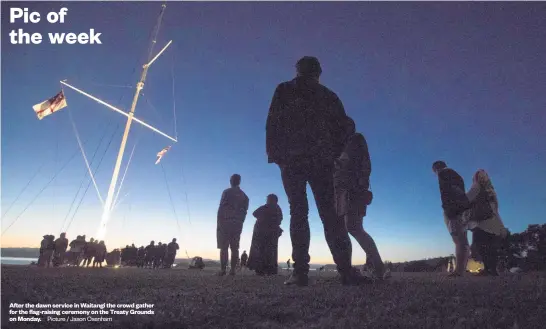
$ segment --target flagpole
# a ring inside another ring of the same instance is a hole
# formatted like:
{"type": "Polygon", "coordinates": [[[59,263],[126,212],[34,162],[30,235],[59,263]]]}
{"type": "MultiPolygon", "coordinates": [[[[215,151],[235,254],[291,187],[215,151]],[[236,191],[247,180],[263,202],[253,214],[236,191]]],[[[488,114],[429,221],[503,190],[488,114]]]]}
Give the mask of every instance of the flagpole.
{"type": "MultiPolygon", "coordinates": [[[[97,240],[103,240],[106,233],[106,226],[110,218],[113,200],[125,149],[127,140],[134,115],[135,110],[141,90],[143,89],[149,67],[151,63],[150,60],[153,48],[156,42],[157,37],[162,18],[166,5],[167,4],[163,4],[162,7],[150,49],[148,60],[147,64],[143,65],[143,69],[140,80],[137,85],[130,111],[128,117],[118,154],[111,181],[101,217],[101,221],[97,235],[97,240]]],[[[159,56],[166,47],[158,54],[159,56]]]]}

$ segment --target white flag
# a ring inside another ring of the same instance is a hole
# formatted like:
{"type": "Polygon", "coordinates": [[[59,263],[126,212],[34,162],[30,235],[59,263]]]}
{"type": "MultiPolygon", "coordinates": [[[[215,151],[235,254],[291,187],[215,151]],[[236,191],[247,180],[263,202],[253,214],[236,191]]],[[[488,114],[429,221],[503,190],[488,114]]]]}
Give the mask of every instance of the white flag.
{"type": "Polygon", "coordinates": [[[169,147],[166,147],[159,152],[157,153],[157,157],[158,157],[155,163],[156,165],[159,164],[162,158],[170,148],[172,146],[167,146],[169,147]]]}
{"type": "Polygon", "coordinates": [[[62,91],[50,99],[38,104],[34,105],[33,108],[39,120],[41,120],[45,117],[57,111],[58,111],[67,106],[67,103],[63,91],[62,91]]]}

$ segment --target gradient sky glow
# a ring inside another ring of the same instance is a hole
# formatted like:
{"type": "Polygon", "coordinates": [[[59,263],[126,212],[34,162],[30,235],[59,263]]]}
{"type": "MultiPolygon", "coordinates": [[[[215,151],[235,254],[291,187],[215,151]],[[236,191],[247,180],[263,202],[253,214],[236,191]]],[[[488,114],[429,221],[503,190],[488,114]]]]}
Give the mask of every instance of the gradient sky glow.
{"type": "MultiPolygon", "coordinates": [[[[139,140],[121,195],[129,194],[114,212],[105,241],[109,249],[133,243],[139,245],[178,238],[182,249],[193,255],[216,259],[216,213],[222,190],[228,187],[231,173],[242,174],[242,187],[250,199],[250,213],[265,202],[266,194],[277,193],[285,216],[278,254],[281,260],[290,258],[289,210],[277,166],[268,164],[265,152],[265,121],[275,85],[294,76],[294,63],[305,54],[318,57],[323,67],[322,83],[336,92],[368,140],[373,168],[371,180],[375,199],[364,222],[386,260],[399,261],[452,254],[453,245],[443,222],[437,180],[431,171],[432,162],[442,158],[465,178],[468,188],[475,169],[482,168],[489,172],[499,196],[501,216],[512,232],[524,230],[528,224],[546,221],[546,3],[394,3],[322,3],[192,3],[168,2],[156,52],[171,38],[174,45],[152,66],[135,115],[169,134],[174,134],[171,68],[174,64],[179,140],[163,160],[182,232],[179,234],[160,166],[155,166],[155,154],[170,143],[167,139],[134,124],[125,155],[125,164],[135,142],[139,140]]],[[[146,56],[150,34],[160,9],[160,3],[50,2],[17,4],[2,2],[2,186],[2,214],[43,162],[42,171],[2,221],[3,231],[78,148],[69,117],[70,110],[90,158],[104,132],[115,137],[95,177],[105,199],[125,121],[124,117],[66,87],[67,108],[39,122],[31,107],[59,92],[61,79],[127,111],[135,89],[103,85],[135,85],[146,56]],[[11,45],[8,32],[20,28],[33,32],[88,32],[91,27],[101,34],[102,45],[11,45]],[[13,5],[42,13],[43,21],[37,24],[9,23],[8,14],[13,5]],[[67,7],[66,24],[50,24],[44,19],[47,12],[67,7]]],[[[57,235],[86,170],[80,153],[2,238],[2,247],[37,247],[44,233],[57,235]]],[[[102,209],[92,185],[68,231],[69,240],[79,234],[96,235],[102,209]]],[[[311,193],[310,192],[311,263],[332,263],[311,193]]],[[[254,218],[248,214],[241,242],[243,249],[249,250],[254,218]]],[[[353,240],[353,261],[363,263],[364,253],[353,240]]],[[[107,147],[103,141],[97,159],[107,147]]]]}

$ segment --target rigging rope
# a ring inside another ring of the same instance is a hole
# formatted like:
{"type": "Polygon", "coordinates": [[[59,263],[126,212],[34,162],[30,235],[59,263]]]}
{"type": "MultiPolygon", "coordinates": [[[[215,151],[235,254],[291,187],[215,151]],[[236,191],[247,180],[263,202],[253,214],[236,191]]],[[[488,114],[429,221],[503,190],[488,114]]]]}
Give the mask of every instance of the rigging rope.
{"type": "MultiPolygon", "coordinates": [[[[12,226],[26,211],[43,192],[56,178],[65,168],[77,155],[78,154],[78,150],[76,150],[76,151],[69,159],[51,179],[35,196],[31,201],[23,210],[13,221],[2,233],[0,236],[3,236],[12,226]]],[[[84,146],[88,141],[87,139],[84,143],[84,146]]]]}
{"type": "Polygon", "coordinates": [[[120,193],[127,173],[137,144],[138,144],[138,140],[137,140],[134,145],[127,164],[123,175],[121,180],[120,185],[116,194],[113,202],[114,206],[111,208],[114,209],[117,203],[118,198],[120,193]]]}
{"type": "Polygon", "coordinates": [[[74,132],[76,136],[78,144],[80,148],[82,154],[89,173],[100,201],[103,206],[104,204],[104,200],[103,200],[97,185],[95,178],[93,174],[86,156],[85,152],[81,143],[78,131],[74,121],[73,120],[72,115],[70,109],[68,111],[70,120],[72,124],[74,132]]]}
{"type": "Polygon", "coordinates": [[[187,210],[188,220],[191,226],[191,216],[189,203],[187,191],[187,186],[185,177],[184,172],[183,166],[181,164],[181,175],[183,183],[184,186],[186,187],[184,191],[185,195],[186,205],[187,210]]]}
{"type": "Polygon", "coordinates": [[[18,200],[31,183],[41,170],[44,166],[47,161],[44,161],[38,169],[20,192],[15,199],[10,205],[4,212],[1,217],[2,218],[6,217],[5,216],[9,211],[12,207],[18,200]]]}
{"type": "MultiPolygon", "coordinates": [[[[87,170],[85,170],[76,194],[75,195],[71,203],[67,213],[64,219],[63,220],[61,227],[61,234],[63,229],[69,216],[76,201],[79,193],[83,186],[87,175],[87,170]]],[[[104,131],[94,152],[91,160],[91,164],[92,164],[100,147],[110,125],[107,125],[104,131]]]]}
{"type": "Polygon", "coordinates": [[[176,109],[175,92],[175,78],[174,71],[175,59],[174,55],[175,51],[172,51],[172,64],[171,68],[172,82],[172,91],[173,107],[174,125],[175,135],[175,139],[178,140],[177,125],[176,109]]]}
{"type": "MultiPolygon", "coordinates": [[[[88,180],[88,184],[81,198],[80,199],[78,204],[71,218],[65,231],[68,231],[83,201],[91,184],[91,180],[88,180]]],[[[116,132],[120,129],[120,125],[118,124],[115,129],[105,150],[101,157],[97,166],[95,169],[95,174],[97,173],[100,166],[105,156],[111,145],[116,132]]]]}
{"type": "Polygon", "coordinates": [[[172,197],[169,186],[165,170],[162,163],[160,163],[161,169],[162,167],[163,174],[167,188],[168,193],[172,209],[175,216],[176,222],[180,237],[182,234],[182,232],[180,226],[179,221],[172,197]]]}

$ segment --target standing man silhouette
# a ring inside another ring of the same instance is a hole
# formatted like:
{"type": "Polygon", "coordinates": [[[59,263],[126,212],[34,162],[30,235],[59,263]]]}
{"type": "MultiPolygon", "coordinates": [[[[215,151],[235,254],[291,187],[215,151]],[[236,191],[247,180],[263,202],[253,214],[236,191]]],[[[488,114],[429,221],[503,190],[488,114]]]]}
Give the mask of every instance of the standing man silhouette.
{"type": "Polygon", "coordinates": [[[362,278],[357,270],[351,266],[351,242],[343,218],[337,216],[334,204],[334,185],[333,181],[334,161],[342,152],[347,117],[341,101],[335,93],[319,83],[319,78],[322,72],[321,65],[316,57],[304,57],[296,63],[297,77],[292,80],[279,84],[276,89],[270,107],[266,127],[266,146],[269,163],[276,163],[280,168],[283,185],[290,205],[290,233],[292,245],[293,273],[285,284],[303,286],[308,285],[310,231],[308,217],[309,210],[306,189],[308,182],[312,190],[324,229],[327,242],[344,284],[358,284],[362,278]]]}
{"type": "Polygon", "coordinates": [[[218,275],[222,276],[225,275],[228,261],[228,249],[231,249],[231,262],[230,275],[235,275],[237,264],[239,260],[239,244],[243,226],[247,213],[249,205],[249,199],[245,193],[240,189],[241,176],[237,174],[233,174],[230,180],[231,187],[223,191],[217,215],[217,246],[220,251],[221,270],[218,275]]]}

